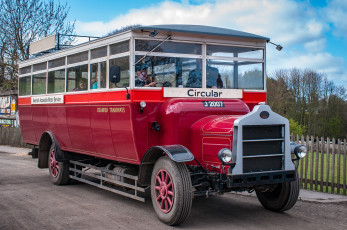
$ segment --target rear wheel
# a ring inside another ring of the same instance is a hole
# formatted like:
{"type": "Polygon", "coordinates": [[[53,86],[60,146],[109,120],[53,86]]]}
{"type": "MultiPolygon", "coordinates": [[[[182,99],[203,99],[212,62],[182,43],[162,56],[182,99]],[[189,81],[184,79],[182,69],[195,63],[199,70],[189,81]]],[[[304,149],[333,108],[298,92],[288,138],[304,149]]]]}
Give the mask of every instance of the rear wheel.
{"type": "Polygon", "coordinates": [[[272,211],[281,212],[286,211],[292,208],[295,204],[298,198],[300,190],[300,180],[297,173],[296,174],[296,180],[291,182],[287,182],[276,185],[276,187],[269,191],[266,191],[256,190],[256,192],[258,199],[263,206],[267,209],[271,210],[272,211]]]}
{"type": "Polygon", "coordinates": [[[69,164],[67,163],[62,162],[58,162],[55,157],[55,151],[54,142],[50,147],[48,159],[49,172],[52,183],[56,185],[64,185],[68,183],[69,181],[69,164]]]}
{"type": "Polygon", "coordinates": [[[178,163],[165,156],[159,159],[156,163],[153,170],[151,180],[151,194],[153,207],[159,219],[163,222],[169,225],[177,225],[183,223],[187,218],[191,210],[193,196],[192,192],[190,175],[185,163],[178,163]]]}

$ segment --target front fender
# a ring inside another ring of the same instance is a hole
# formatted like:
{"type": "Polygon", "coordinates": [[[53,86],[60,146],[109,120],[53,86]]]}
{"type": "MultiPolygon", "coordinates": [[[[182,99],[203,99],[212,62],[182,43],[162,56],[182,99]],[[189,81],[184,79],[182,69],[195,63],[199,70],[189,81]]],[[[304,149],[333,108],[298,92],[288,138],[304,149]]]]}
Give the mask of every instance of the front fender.
{"type": "Polygon", "coordinates": [[[156,155],[161,153],[161,155],[165,155],[162,153],[164,153],[170,157],[170,159],[176,162],[188,162],[194,160],[194,157],[192,153],[185,147],[181,145],[166,145],[164,146],[155,146],[150,148],[146,153],[144,157],[144,161],[146,158],[147,154],[149,155],[153,154],[156,155]]]}
{"type": "Polygon", "coordinates": [[[181,145],[166,145],[164,146],[155,146],[150,148],[145,154],[142,160],[139,173],[139,184],[144,185],[149,185],[150,183],[151,174],[155,163],[159,158],[166,155],[170,157],[170,159],[176,162],[188,162],[194,160],[194,157],[192,153],[185,147],[181,145]]]}

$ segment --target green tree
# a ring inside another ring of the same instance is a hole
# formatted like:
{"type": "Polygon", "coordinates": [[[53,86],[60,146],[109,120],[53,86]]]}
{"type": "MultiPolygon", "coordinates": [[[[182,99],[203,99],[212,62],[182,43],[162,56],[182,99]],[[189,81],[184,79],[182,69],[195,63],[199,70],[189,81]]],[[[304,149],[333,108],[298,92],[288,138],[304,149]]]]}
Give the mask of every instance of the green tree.
{"type": "Polygon", "coordinates": [[[302,125],[298,125],[300,124],[294,120],[291,117],[289,120],[290,131],[292,134],[301,136],[305,134],[305,132],[306,128],[302,125]]]}

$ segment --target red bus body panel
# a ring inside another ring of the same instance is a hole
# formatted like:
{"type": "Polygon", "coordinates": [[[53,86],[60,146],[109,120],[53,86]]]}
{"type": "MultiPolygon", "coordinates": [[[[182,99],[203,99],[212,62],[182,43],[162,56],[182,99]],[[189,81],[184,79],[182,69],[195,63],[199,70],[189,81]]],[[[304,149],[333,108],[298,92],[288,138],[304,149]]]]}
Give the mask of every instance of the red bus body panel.
{"type": "Polygon", "coordinates": [[[233,123],[235,119],[249,112],[257,103],[266,101],[266,92],[243,92],[243,100],[237,99],[177,98],[163,98],[163,90],[134,89],[129,91],[131,100],[126,100],[126,90],[118,91],[78,93],[64,95],[64,104],[31,105],[31,97],[19,97],[19,104],[20,122],[24,141],[31,144],[38,145],[42,134],[46,131],[52,132],[60,146],[62,150],[70,151],[133,164],[140,164],[144,154],[151,146],[162,145],[181,144],[189,149],[199,161],[208,164],[220,163],[215,153],[222,148],[232,148],[233,123]],[[217,101],[224,101],[225,107],[203,107],[203,101],[217,101]],[[152,128],[153,122],[157,122],[160,126],[159,132],[152,128]],[[141,101],[145,101],[147,105],[142,112],[139,104],[141,101]]]}

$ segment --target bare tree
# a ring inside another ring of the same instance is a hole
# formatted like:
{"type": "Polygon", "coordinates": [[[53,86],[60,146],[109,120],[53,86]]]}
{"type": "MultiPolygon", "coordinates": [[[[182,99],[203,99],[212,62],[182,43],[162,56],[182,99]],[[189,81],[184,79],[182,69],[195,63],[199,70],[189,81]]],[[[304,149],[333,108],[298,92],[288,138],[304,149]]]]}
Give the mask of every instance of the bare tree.
{"type": "MultiPolygon", "coordinates": [[[[17,65],[18,61],[29,58],[28,50],[30,43],[52,34],[61,33],[68,33],[70,34],[74,32],[75,22],[67,22],[67,16],[70,8],[65,4],[63,5],[52,0],[1,0],[0,7],[0,43],[1,47],[0,52],[1,57],[0,58],[1,63],[0,72],[0,83],[9,82],[11,88],[16,86],[17,70],[17,65]]],[[[63,42],[68,43],[72,41],[67,38],[63,42]]]]}
{"type": "Polygon", "coordinates": [[[312,135],[339,137],[346,137],[347,123],[347,115],[346,89],[342,86],[337,86],[331,81],[327,80],[325,74],[319,73],[313,70],[288,69],[282,69],[275,72],[267,81],[267,91],[268,89],[267,99],[268,103],[274,111],[296,122],[305,128],[307,134],[312,135]]]}

